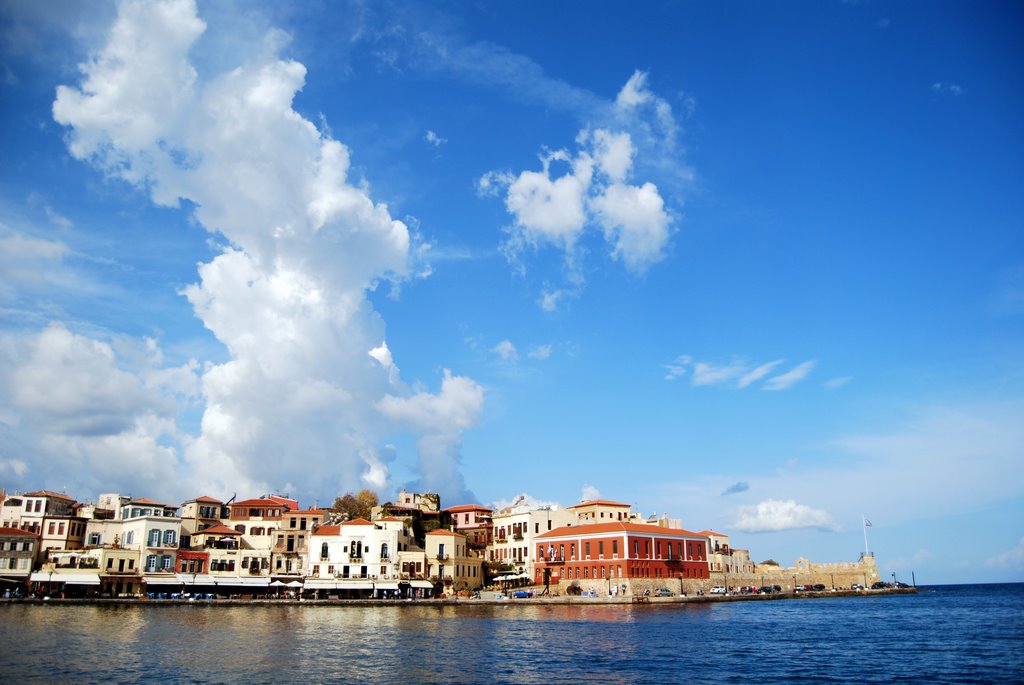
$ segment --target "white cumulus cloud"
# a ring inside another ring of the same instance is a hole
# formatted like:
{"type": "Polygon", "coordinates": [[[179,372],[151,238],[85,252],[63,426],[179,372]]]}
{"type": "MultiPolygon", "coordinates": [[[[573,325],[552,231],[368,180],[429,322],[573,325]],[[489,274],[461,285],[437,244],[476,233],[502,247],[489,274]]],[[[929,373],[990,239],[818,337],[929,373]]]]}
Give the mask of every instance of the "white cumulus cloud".
{"type": "MultiPolygon", "coordinates": [[[[372,200],[365,182],[350,178],[349,149],[299,114],[291,105],[307,76],[303,64],[277,56],[283,42],[274,32],[235,67],[214,74],[196,68],[189,55],[206,28],[192,0],[169,0],[157,3],[123,2],[106,45],[81,67],[84,77],[79,86],[60,86],[53,109],[55,119],[67,127],[70,153],[149,192],[155,204],[174,206],[187,199],[199,224],[228,240],[224,252],[199,267],[199,281],[183,290],[196,314],[229,352],[229,361],[208,366],[202,377],[203,414],[200,435],[186,444],[185,459],[195,488],[205,491],[266,490],[291,482],[308,496],[325,499],[341,490],[390,486],[386,462],[395,455],[380,445],[398,427],[379,402],[386,396],[398,399],[405,393],[385,345],[385,323],[367,300],[367,292],[382,281],[398,282],[412,275],[412,260],[421,250],[405,224],[391,217],[386,205],[372,200]]],[[[459,382],[447,377],[438,400],[431,422],[420,422],[420,466],[437,472],[422,473],[440,492],[463,494],[455,450],[480,409],[467,413],[446,399],[445,388],[459,382]],[[435,442],[443,434],[443,450],[435,442]]]]}
{"type": "Polygon", "coordinates": [[[814,528],[826,531],[838,531],[838,526],[826,511],[799,504],[794,500],[777,500],[769,499],[754,505],[738,507],[733,513],[731,527],[741,532],[751,533],[780,531],[803,528],[814,528]]]}

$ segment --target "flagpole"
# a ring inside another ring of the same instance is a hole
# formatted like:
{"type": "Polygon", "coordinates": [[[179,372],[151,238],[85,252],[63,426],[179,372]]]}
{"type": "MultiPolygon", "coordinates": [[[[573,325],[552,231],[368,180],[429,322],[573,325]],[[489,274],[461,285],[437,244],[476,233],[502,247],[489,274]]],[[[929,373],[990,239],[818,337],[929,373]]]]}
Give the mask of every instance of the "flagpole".
{"type": "Polygon", "coordinates": [[[867,527],[867,520],[865,515],[862,515],[862,524],[864,537],[865,547],[865,556],[870,556],[870,554],[866,529],[867,527]]]}

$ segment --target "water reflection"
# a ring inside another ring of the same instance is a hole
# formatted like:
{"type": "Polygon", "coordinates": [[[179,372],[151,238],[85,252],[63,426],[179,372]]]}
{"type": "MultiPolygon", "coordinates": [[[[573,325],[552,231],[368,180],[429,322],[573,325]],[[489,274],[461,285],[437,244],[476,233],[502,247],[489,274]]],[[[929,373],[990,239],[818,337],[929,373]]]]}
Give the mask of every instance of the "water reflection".
{"type": "Polygon", "coordinates": [[[828,681],[883,682],[898,680],[953,682],[964,679],[1012,682],[1024,671],[1024,659],[1019,650],[1024,612],[1024,592],[991,598],[902,597],[675,606],[546,605],[519,603],[500,606],[442,606],[427,604],[404,606],[116,606],[0,605],[0,671],[8,681],[255,683],[381,682],[422,683],[611,683],[828,681]]]}

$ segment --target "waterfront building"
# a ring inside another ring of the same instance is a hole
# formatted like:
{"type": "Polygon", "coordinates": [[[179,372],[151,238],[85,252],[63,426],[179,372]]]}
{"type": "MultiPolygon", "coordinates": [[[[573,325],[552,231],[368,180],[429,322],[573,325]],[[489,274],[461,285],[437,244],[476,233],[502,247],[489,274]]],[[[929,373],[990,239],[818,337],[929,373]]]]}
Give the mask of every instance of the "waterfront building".
{"type": "Polygon", "coordinates": [[[426,535],[425,553],[427,566],[427,575],[431,582],[440,583],[446,592],[478,589],[483,586],[482,567],[482,559],[469,551],[466,536],[458,532],[437,528],[426,535]]]}
{"type": "Polygon", "coordinates": [[[272,550],[272,576],[283,583],[299,581],[305,576],[309,568],[307,564],[308,558],[309,541],[313,532],[326,522],[330,510],[318,508],[288,511],[284,514],[276,531],[275,540],[272,550]]]}
{"type": "Polygon", "coordinates": [[[577,520],[581,523],[589,522],[620,521],[632,519],[631,508],[629,504],[600,499],[590,500],[568,507],[568,510],[575,514],[577,520]]]}
{"type": "Polygon", "coordinates": [[[221,501],[209,496],[201,496],[181,504],[181,547],[190,547],[189,537],[198,531],[221,524],[230,517],[230,508],[221,501]]]}
{"type": "Polygon", "coordinates": [[[400,534],[404,524],[401,520],[372,522],[365,519],[356,519],[336,525],[323,525],[312,533],[307,565],[311,569],[304,588],[324,594],[352,598],[378,596],[391,592],[398,593],[401,579],[398,554],[400,534]]]}
{"type": "Polygon", "coordinates": [[[41,548],[42,554],[52,551],[79,549],[84,547],[85,534],[87,519],[76,516],[52,516],[48,515],[43,518],[41,530],[41,548]]]}
{"type": "Polygon", "coordinates": [[[450,507],[444,510],[450,517],[452,529],[465,535],[469,549],[474,555],[482,557],[487,547],[493,540],[493,532],[492,509],[478,504],[467,504],[450,507]]]}
{"type": "Polygon", "coordinates": [[[564,527],[538,535],[534,550],[538,560],[533,577],[535,583],[563,592],[593,590],[601,594],[625,592],[633,595],[667,586],[673,593],[699,587],[708,577],[707,539],[698,533],[627,521],[616,521],[564,527]]]}
{"type": "Polygon", "coordinates": [[[29,579],[37,557],[39,545],[39,538],[37,534],[14,527],[6,526],[0,528],[0,592],[5,592],[23,586],[29,579]]]}
{"type": "Polygon", "coordinates": [[[731,547],[728,535],[709,530],[698,533],[708,539],[709,559],[709,568],[712,573],[731,574],[737,575],[742,574],[752,574],[754,570],[754,565],[749,556],[749,551],[745,549],[735,549],[731,547]]]}
{"type": "Polygon", "coordinates": [[[19,528],[42,535],[45,529],[44,520],[48,517],[71,517],[75,515],[74,507],[75,499],[66,495],[50,491],[42,490],[18,495],[6,496],[0,509],[0,523],[6,527],[19,528]]]}
{"type": "Polygon", "coordinates": [[[487,559],[494,564],[509,567],[520,573],[533,578],[535,541],[536,536],[566,526],[574,525],[578,520],[575,512],[560,508],[556,505],[536,506],[528,504],[521,495],[512,504],[493,513],[493,540],[487,551],[487,559]]]}
{"type": "Polygon", "coordinates": [[[49,552],[47,559],[30,578],[39,592],[66,597],[133,597],[140,593],[142,578],[139,573],[138,562],[139,555],[137,551],[111,547],[96,547],[88,549],[55,551],[49,552]]]}

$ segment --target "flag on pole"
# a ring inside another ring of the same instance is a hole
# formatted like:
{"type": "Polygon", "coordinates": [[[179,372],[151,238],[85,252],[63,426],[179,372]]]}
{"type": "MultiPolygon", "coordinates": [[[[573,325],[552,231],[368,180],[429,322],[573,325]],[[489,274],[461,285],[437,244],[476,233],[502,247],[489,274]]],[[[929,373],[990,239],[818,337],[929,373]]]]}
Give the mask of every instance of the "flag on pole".
{"type": "Polygon", "coordinates": [[[865,518],[864,521],[864,525],[867,527],[873,527],[873,525],[871,521],[865,518]]]}

